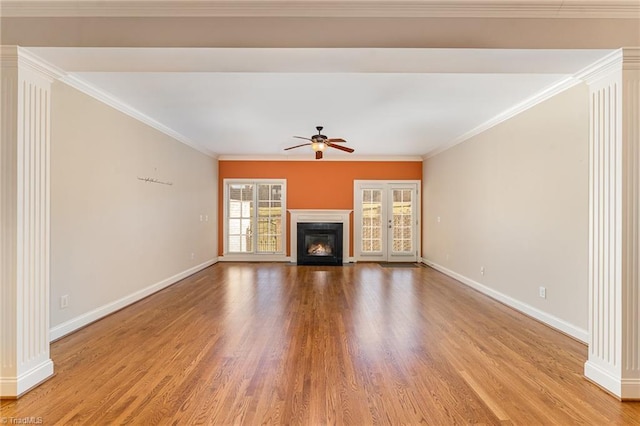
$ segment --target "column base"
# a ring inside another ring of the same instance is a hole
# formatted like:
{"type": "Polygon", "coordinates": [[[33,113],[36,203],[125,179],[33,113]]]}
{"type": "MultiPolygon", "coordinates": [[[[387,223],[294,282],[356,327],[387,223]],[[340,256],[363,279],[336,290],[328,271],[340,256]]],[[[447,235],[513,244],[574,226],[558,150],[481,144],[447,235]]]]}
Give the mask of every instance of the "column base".
{"type": "Polygon", "coordinates": [[[54,370],[54,365],[51,359],[47,359],[47,360],[17,377],[0,377],[0,399],[16,399],[46,380],[53,376],[54,370]]]}
{"type": "Polygon", "coordinates": [[[617,398],[622,401],[636,401],[640,400],[640,378],[626,379],[614,376],[609,372],[592,362],[588,361],[585,364],[584,374],[586,378],[617,398]]]}

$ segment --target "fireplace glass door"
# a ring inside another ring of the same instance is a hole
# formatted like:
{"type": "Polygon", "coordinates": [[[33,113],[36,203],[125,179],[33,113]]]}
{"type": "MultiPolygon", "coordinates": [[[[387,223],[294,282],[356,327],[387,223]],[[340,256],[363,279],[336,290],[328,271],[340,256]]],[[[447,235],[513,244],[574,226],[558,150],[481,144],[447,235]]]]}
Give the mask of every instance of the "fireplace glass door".
{"type": "Polygon", "coordinates": [[[299,222],[297,225],[297,262],[301,265],[334,265],[341,266],[343,262],[343,231],[341,223],[309,223],[299,222]]]}

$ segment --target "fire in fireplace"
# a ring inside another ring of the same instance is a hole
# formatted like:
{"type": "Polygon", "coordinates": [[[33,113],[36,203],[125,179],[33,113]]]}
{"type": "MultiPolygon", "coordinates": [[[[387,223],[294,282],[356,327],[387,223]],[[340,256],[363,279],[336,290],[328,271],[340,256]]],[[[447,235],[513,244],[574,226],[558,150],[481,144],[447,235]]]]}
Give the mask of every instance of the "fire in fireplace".
{"type": "Polygon", "coordinates": [[[297,263],[300,265],[342,265],[342,223],[305,223],[299,222],[297,225],[297,233],[298,237],[297,246],[297,263]]]}
{"type": "Polygon", "coordinates": [[[332,254],[333,250],[331,244],[319,241],[316,241],[308,245],[307,253],[311,255],[320,256],[327,256],[332,254]]]}

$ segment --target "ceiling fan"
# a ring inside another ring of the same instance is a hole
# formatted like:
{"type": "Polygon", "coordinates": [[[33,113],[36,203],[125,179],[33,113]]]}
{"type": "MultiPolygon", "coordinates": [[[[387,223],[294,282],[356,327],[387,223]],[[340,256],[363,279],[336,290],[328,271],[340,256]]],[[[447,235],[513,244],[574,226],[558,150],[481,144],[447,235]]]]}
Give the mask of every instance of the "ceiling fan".
{"type": "Polygon", "coordinates": [[[323,151],[328,147],[338,149],[350,153],[354,152],[354,149],[339,145],[335,143],[346,143],[345,139],[337,138],[327,138],[327,136],[321,134],[323,127],[318,125],[316,128],[318,132],[317,136],[313,134],[310,138],[298,136],[294,136],[294,138],[304,139],[311,142],[285,148],[286,151],[304,146],[311,146],[311,147],[315,153],[315,159],[323,159],[323,151]]]}

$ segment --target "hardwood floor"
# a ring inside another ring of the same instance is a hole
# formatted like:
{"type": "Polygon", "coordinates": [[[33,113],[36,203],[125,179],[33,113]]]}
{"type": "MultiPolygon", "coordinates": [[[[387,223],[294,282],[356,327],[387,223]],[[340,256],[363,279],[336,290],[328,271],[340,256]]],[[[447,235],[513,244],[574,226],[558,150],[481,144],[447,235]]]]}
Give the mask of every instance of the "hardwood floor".
{"type": "Polygon", "coordinates": [[[640,425],[640,403],[621,403],[582,377],[587,347],[429,268],[383,268],[375,263],[338,267],[293,266],[275,263],[254,264],[218,264],[52,344],[51,352],[57,375],[17,401],[1,401],[0,418],[42,417],[44,424],[331,424],[426,424],[611,425],[640,425]]]}

